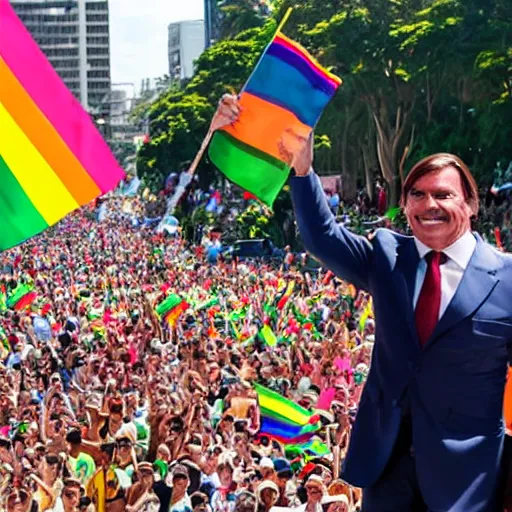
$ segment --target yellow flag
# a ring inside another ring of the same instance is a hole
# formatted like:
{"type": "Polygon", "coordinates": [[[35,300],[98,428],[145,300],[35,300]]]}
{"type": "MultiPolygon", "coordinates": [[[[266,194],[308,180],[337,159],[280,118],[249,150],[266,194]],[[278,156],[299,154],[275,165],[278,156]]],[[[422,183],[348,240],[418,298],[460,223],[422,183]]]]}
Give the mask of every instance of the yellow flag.
{"type": "Polygon", "coordinates": [[[87,486],[87,495],[92,501],[96,508],[96,512],[105,512],[106,508],[106,500],[105,502],[106,495],[105,480],[105,476],[103,468],[99,468],[90,480],[87,486]]]}

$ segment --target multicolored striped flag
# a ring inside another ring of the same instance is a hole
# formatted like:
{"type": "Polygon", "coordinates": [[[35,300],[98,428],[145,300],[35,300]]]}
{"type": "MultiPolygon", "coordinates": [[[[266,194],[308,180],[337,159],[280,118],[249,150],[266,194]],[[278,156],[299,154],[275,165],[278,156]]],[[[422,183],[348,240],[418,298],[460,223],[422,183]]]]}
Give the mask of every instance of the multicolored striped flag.
{"type": "Polygon", "coordinates": [[[37,298],[37,294],[34,290],[33,285],[29,284],[20,284],[9,294],[6,304],[8,308],[12,308],[17,311],[20,311],[31,305],[35,300],[37,298]]]}
{"type": "Polygon", "coordinates": [[[0,0],[0,181],[2,185],[0,189],[0,250],[19,244],[57,222],[72,211],[114,188],[125,175],[88,114],[64,84],[15,13],[8,0],[0,0]]]}
{"type": "Polygon", "coordinates": [[[313,435],[321,429],[321,424],[319,416],[310,412],[292,401],[283,397],[275,392],[255,383],[254,386],[258,397],[261,419],[260,434],[268,436],[275,439],[284,444],[298,444],[307,442],[313,435]]]}
{"type": "MultiPolygon", "coordinates": [[[[324,109],[337,90],[341,80],[321,67],[303,47],[285,36],[278,30],[256,67],[239,97],[241,113],[237,121],[215,133],[209,148],[209,158],[231,181],[253,194],[264,203],[271,206],[288,177],[290,168],[283,160],[279,148],[280,141],[290,131],[301,137],[309,137],[324,109]]],[[[288,135],[287,146],[300,143],[288,135]]]]}
{"type": "Polygon", "coordinates": [[[174,326],[176,322],[183,312],[187,310],[190,305],[185,301],[177,294],[170,294],[161,302],[155,307],[155,311],[159,317],[166,322],[171,326],[174,326]]]}

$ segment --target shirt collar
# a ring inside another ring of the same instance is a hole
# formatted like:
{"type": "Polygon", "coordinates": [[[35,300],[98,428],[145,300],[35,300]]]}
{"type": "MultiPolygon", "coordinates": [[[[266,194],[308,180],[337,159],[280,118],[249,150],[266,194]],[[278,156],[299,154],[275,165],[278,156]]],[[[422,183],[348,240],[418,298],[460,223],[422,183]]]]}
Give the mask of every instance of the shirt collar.
{"type": "MultiPolygon", "coordinates": [[[[468,231],[451,245],[442,251],[446,256],[464,270],[466,269],[473,253],[476,247],[476,240],[470,231],[468,231]]],[[[415,244],[421,260],[430,252],[433,250],[415,237],[414,238],[415,244]]]]}

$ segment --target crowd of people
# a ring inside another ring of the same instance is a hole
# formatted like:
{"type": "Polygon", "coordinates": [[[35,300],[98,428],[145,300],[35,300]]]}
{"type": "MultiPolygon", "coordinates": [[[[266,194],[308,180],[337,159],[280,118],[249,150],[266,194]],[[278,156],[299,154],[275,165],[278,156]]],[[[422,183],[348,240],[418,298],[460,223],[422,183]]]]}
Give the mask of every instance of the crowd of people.
{"type": "Polygon", "coordinates": [[[259,262],[208,262],[207,247],[189,245],[180,237],[171,237],[131,218],[143,209],[139,198],[132,198],[128,215],[119,198],[107,201],[108,212],[99,222],[95,213],[83,208],[36,238],[0,255],[0,509],[10,512],[93,511],[249,512],[299,508],[311,512],[353,512],[360,506],[360,491],[338,479],[350,431],[369,365],[374,332],[370,297],[323,271],[309,274],[299,259],[288,253],[280,267],[259,262]],[[313,416],[316,424],[298,439],[269,433],[257,391],[258,385],[313,416]],[[170,295],[181,297],[180,309],[164,319],[157,310],[170,295]]]}

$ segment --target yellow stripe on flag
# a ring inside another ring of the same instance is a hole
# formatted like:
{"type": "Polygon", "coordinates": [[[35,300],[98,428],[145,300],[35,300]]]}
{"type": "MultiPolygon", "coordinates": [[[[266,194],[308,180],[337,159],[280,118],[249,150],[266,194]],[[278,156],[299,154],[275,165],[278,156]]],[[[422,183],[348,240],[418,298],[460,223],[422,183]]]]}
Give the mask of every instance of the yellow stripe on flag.
{"type": "Polygon", "coordinates": [[[79,206],[62,182],[19,127],[4,106],[0,102],[0,154],[19,183],[37,210],[49,225],[53,225],[79,206]]]}
{"type": "Polygon", "coordinates": [[[311,416],[308,414],[302,413],[292,406],[280,399],[266,394],[258,394],[258,400],[261,408],[264,408],[269,410],[278,412],[281,415],[289,419],[290,421],[300,425],[307,425],[311,416]]]}
{"type": "Polygon", "coordinates": [[[101,194],[100,189],[75,156],[55,129],[41,111],[4,61],[0,55],[0,101],[21,130],[31,142],[79,204],[87,204],[94,198],[101,194]]]}

